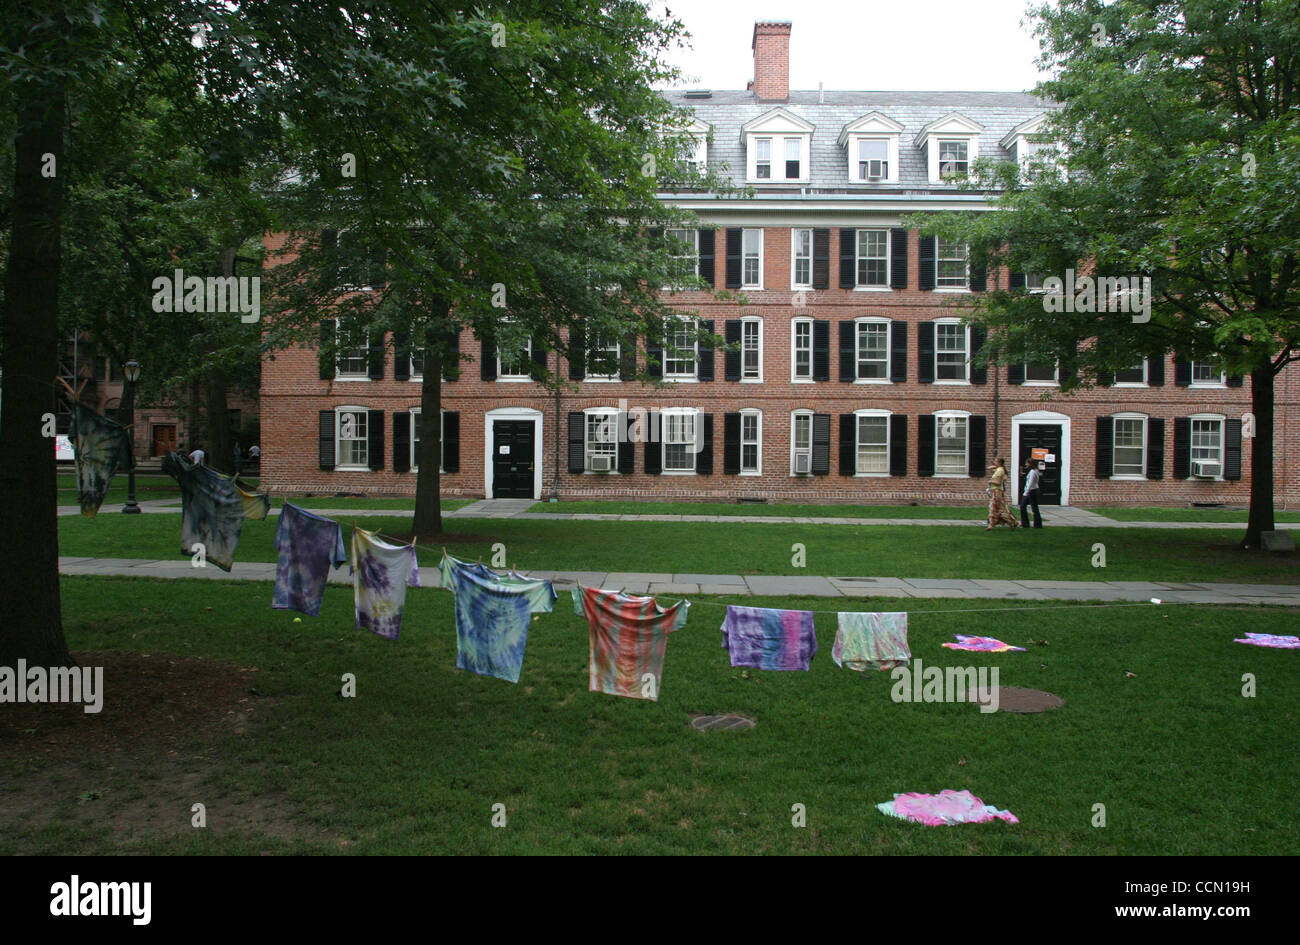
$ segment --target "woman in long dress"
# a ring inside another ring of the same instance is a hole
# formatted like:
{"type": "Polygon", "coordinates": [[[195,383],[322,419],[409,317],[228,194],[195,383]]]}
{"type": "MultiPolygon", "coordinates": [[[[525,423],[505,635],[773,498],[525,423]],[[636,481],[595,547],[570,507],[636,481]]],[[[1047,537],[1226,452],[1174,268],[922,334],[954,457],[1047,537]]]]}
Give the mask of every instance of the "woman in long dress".
{"type": "Polygon", "coordinates": [[[1014,529],[1020,525],[1015,515],[1011,513],[1006,503],[1006,484],[1008,476],[1005,466],[1005,459],[999,458],[997,465],[994,470],[989,481],[988,490],[989,499],[987,525],[985,530],[991,530],[998,525],[1006,525],[1014,529]]]}

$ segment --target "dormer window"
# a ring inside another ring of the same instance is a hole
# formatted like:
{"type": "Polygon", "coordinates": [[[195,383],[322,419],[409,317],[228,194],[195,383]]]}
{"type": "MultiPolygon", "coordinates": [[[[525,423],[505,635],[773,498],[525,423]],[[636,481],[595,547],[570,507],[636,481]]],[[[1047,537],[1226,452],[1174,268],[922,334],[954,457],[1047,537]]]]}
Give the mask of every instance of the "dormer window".
{"type": "Polygon", "coordinates": [[[966,177],[969,169],[968,143],[965,139],[939,140],[939,170],[941,180],[966,177]]]}
{"type": "Polygon", "coordinates": [[[927,125],[917,134],[914,144],[926,152],[929,182],[937,184],[954,182],[966,177],[970,173],[971,164],[978,158],[979,138],[983,127],[959,114],[953,113],[927,125]]]}
{"type": "Polygon", "coordinates": [[[1033,166],[1039,163],[1046,171],[1059,174],[1060,166],[1054,144],[1042,133],[1049,115],[1043,113],[1015,127],[998,142],[1019,166],[1022,178],[1027,179],[1033,166]]]}
{"type": "Polygon", "coordinates": [[[838,138],[838,144],[846,150],[849,183],[899,183],[899,137],[903,126],[879,112],[874,112],[845,125],[838,138]]]}
{"type": "Polygon", "coordinates": [[[880,181],[889,177],[888,141],[881,139],[861,139],[858,143],[858,155],[857,176],[859,180],[868,181],[880,181]]]}
{"type": "Polygon", "coordinates": [[[777,108],[753,120],[742,127],[742,142],[746,148],[747,162],[747,179],[751,182],[803,182],[808,181],[813,125],[783,108],[777,108]]]}

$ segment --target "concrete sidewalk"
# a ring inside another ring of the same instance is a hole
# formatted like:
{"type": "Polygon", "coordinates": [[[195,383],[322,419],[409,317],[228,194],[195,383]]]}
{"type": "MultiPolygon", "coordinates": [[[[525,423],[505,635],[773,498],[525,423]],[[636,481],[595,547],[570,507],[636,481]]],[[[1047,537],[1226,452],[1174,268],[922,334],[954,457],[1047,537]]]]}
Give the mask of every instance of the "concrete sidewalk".
{"type": "MultiPolygon", "coordinates": [[[[1155,597],[1166,603],[1271,604],[1300,607],[1300,585],[1265,585],[1204,583],[1004,580],[871,577],[753,576],[682,573],[559,572],[530,571],[531,576],[553,580],[558,590],[568,590],[576,583],[668,597],[692,595],[935,598],[1104,601],[1147,601],[1155,597]]],[[[236,563],[229,574],[213,566],[194,568],[189,557],[171,560],[60,557],[60,573],[67,575],[111,575],[156,578],[274,581],[276,564],[272,562],[236,563]]],[[[419,576],[424,587],[440,587],[438,568],[421,567],[419,576]]],[[[331,571],[330,583],[352,584],[346,566],[331,571]]]]}

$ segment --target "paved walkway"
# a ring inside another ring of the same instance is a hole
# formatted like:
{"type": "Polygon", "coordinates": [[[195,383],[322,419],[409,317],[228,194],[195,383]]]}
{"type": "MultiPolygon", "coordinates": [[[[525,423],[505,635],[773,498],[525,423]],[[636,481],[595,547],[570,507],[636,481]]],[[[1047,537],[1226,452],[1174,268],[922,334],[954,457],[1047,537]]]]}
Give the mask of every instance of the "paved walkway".
{"type": "MultiPolygon", "coordinates": [[[[673,596],[693,595],[930,598],[1108,601],[1147,601],[1153,598],[1170,603],[1247,604],[1276,604],[1300,607],[1300,585],[1268,585],[1114,581],[1065,582],[1028,580],[940,579],[876,577],[750,576],[683,573],[556,572],[539,570],[528,572],[533,576],[551,579],[559,590],[567,590],[579,582],[591,586],[623,589],[632,593],[673,596]]],[[[60,557],[60,573],[68,575],[119,575],[136,577],[274,581],[275,562],[236,562],[229,574],[211,566],[196,569],[189,558],[161,560],[60,557]]],[[[438,569],[422,566],[420,576],[423,587],[440,587],[438,569]]],[[[330,583],[352,584],[346,566],[331,571],[330,583]]]]}

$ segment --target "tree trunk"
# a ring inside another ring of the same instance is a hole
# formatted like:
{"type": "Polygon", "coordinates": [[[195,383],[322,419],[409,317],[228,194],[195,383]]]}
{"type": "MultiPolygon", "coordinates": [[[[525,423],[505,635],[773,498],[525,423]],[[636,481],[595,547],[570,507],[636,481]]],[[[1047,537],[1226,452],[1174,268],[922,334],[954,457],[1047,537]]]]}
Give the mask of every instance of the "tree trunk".
{"type": "Polygon", "coordinates": [[[1274,506],[1274,420],[1275,378],[1271,364],[1266,363],[1251,374],[1252,408],[1254,419],[1254,435],[1251,441],[1251,497],[1247,529],[1244,546],[1249,549],[1260,549],[1262,542],[1261,533],[1275,529],[1274,506]]]}
{"type": "Polygon", "coordinates": [[[205,373],[204,382],[207,419],[207,462],[218,471],[229,474],[234,474],[233,440],[229,422],[226,375],[220,368],[213,368],[205,373]]]}
{"type": "Polygon", "coordinates": [[[442,534],[440,499],[440,475],[442,451],[441,406],[442,358],[426,356],[421,389],[421,436],[416,459],[418,467],[413,532],[420,540],[431,540],[442,534]]]}
{"type": "MultiPolygon", "coordinates": [[[[42,415],[55,409],[55,380],[58,369],[58,315],[61,259],[61,218],[65,169],[63,132],[66,107],[66,81],[57,63],[40,80],[17,83],[14,91],[19,123],[16,140],[11,236],[0,327],[3,338],[0,437],[0,520],[7,536],[0,549],[0,665],[13,667],[19,658],[44,667],[74,665],[63,634],[58,566],[56,469],[49,440],[42,435],[42,415]],[[55,175],[47,177],[41,171],[52,158],[55,175]]],[[[51,42],[61,44],[64,37],[55,34],[51,42]]]]}

